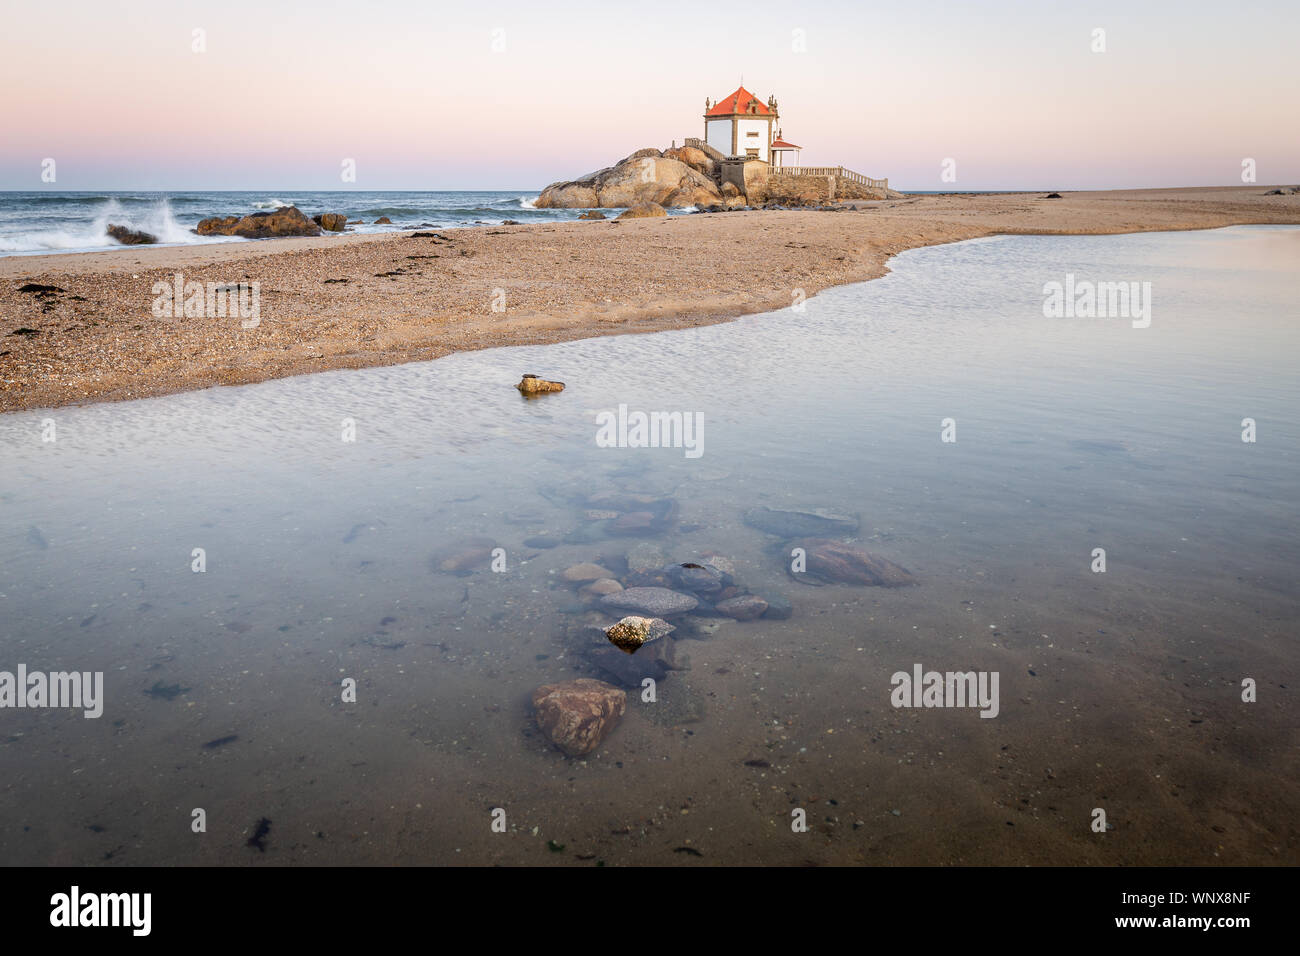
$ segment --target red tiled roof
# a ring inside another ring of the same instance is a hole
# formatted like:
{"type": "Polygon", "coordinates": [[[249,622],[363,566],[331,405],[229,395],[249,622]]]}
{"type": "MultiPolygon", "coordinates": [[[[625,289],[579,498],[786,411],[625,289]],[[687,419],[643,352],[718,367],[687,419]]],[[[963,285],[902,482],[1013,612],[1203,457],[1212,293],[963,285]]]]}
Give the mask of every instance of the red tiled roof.
{"type": "Polygon", "coordinates": [[[751,101],[757,106],[756,115],[771,115],[771,110],[760,100],[741,86],[734,93],[719,101],[708,111],[707,116],[727,116],[735,114],[748,114],[751,101]]]}
{"type": "Polygon", "coordinates": [[[781,148],[790,149],[801,149],[801,147],[778,138],[771,143],[772,148],[781,149],[781,148]]]}

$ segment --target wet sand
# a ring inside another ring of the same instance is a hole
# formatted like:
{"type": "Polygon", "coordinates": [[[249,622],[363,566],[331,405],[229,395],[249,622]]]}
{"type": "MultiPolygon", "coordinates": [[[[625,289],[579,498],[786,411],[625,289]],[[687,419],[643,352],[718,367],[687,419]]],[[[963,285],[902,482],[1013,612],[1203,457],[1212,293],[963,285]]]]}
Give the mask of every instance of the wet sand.
{"type": "Polygon", "coordinates": [[[1102,234],[1211,228],[1239,224],[1300,224],[1300,195],[1266,196],[1270,186],[1065,193],[1053,201],[1036,194],[918,196],[896,201],[848,204],[839,210],[703,214],[652,220],[606,221],[436,231],[440,238],[366,235],[160,248],[136,247],[92,253],[0,258],[0,411],[135,398],[326,370],[427,360],[459,351],[703,325],[786,306],[829,287],[883,276],[890,257],[907,249],[997,234],[1102,234]],[[171,281],[176,272],[198,283],[259,282],[260,325],[244,330],[238,318],[156,318],[153,284],[171,281]],[[16,290],[30,282],[64,291],[39,297],[16,290]]]}

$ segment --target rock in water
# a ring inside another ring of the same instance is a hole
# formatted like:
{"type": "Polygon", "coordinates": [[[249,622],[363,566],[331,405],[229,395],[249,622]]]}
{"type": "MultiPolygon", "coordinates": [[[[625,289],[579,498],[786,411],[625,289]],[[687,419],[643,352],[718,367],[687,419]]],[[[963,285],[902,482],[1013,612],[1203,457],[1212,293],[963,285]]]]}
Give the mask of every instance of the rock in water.
{"type": "Polygon", "coordinates": [[[564,383],[545,380],[533,374],[525,374],[516,388],[524,395],[530,395],[562,391],[565,387],[564,383]]]}
{"type": "Polygon", "coordinates": [[[604,214],[597,210],[589,210],[576,217],[581,220],[604,220],[607,218],[604,214]]]}
{"type": "Polygon", "coordinates": [[[293,205],[272,211],[261,212],[242,217],[215,217],[201,220],[194,231],[200,235],[231,235],[251,239],[256,239],[286,236],[320,236],[321,228],[293,205]]]}
{"type": "Polygon", "coordinates": [[[110,224],[106,230],[108,235],[119,243],[126,245],[149,244],[155,244],[158,240],[156,236],[123,226],[110,224]]]}
{"type": "Polygon", "coordinates": [[[626,558],[629,572],[642,573],[659,569],[665,564],[666,559],[664,553],[652,544],[646,543],[640,543],[627,552],[626,558]]]}
{"type": "Polygon", "coordinates": [[[346,224],[346,217],[340,214],[332,213],[325,213],[312,217],[312,221],[326,231],[337,232],[342,232],[346,224]]]}
{"type": "Polygon", "coordinates": [[[768,602],[760,597],[750,594],[735,597],[722,601],[715,605],[716,612],[739,621],[747,621],[759,618],[768,610],[768,602]]]}
{"type": "Polygon", "coordinates": [[[587,654],[588,661],[610,677],[618,685],[631,688],[640,688],[644,679],[648,677],[658,682],[664,680],[671,671],[683,669],[677,665],[675,657],[675,641],[671,638],[664,638],[654,642],[635,655],[629,655],[613,647],[608,646],[592,648],[587,654]]]}
{"type": "Polygon", "coordinates": [[[496,543],[492,538],[474,537],[444,548],[431,557],[431,564],[437,571],[462,576],[471,574],[475,571],[489,566],[496,543]]]}
{"type": "Polygon", "coordinates": [[[562,574],[564,580],[571,583],[588,583],[607,578],[615,577],[610,571],[599,565],[592,563],[584,563],[569,567],[562,574]]]}
{"type": "Polygon", "coordinates": [[[533,691],[532,700],[536,722],[547,738],[569,756],[580,756],[593,752],[626,711],[626,692],[609,684],[586,677],[560,683],[544,685],[533,691]]]}
{"type": "Polygon", "coordinates": [[[633,587],[606,596],[600,600],[599,604],[606,609],[633,611],[645,616],[662,618],[686,613],[694,609],[698,604],[697,599],[689,595],[679,593],[666,588],[654,587],[633,587]]]}
{"type": "Polygon", "coordinates": [[[661,572],[674,589],[695,594],[697,596],[717,595],[728,582],[722,573],[712,568],[693,563],[665,566],[661,572]]]}
{"type": "Polygon", "coordinates": [[[811,538],[786,542],[781,548],[791,575],[796,581],[809,584],[828,583],[840,583],[870,586],[898,587],[916,584],[915,578],[908,570],[888,560],[837,540],[811,538]],[[788,556],[793,548],[802,548],[806,553],[806,571],[796,572],[789,568],[788,556]]]}
{"type": "Polygon", "coordinates": [[[374,224],[393,224],[390,218],[386,216],[382,216],[374,221],[374,224]]]}
{"type": "Polygon", "coordinates": [[[855,533],[860,525],[857,516],[835,514],[824,510],[810,511],[783,511],[760,507],[746,511],[743,520],[746,525],[780,537],[847,535],[855,533]]]}
{"type": "Polygon", "coordinates": [[[611,644],[630,655],[635,653],[646,643],[665,637],[676,628],[662,619],[637,616],[627,616],[605,630],[606,637],[611,644]]]}

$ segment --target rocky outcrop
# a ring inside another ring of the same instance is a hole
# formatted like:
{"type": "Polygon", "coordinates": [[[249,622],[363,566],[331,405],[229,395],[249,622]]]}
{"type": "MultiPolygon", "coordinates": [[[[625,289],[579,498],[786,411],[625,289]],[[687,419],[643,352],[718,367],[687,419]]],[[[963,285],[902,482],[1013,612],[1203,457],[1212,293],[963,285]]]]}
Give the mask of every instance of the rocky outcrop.
{"type": "Polygon", "coordinates": [[[549,740],[569,756],[581,756],[592,752],[617,724],[626,711],[626,692],[603,682],[586,678],[541,686],[531,695],[536,723],[549,740]]]}
{"type": "Polygon", "coordinates": [[[665,209],[656,203],[639,203],[627,209],[616,218],[619,220],[641,218],[649,218],[664,217],[668,214],[665,209]]]}
{"type": "Polygon", "coordinates": [[[679,161],[707,177],[711,179],[716,179],[716,162],[703,151],[694,147],[685,146],[664,151],[662,156],[679,161]]]}
{"type": "Polygon", "coordinates": [[[155,244],[158,240],[156,236],[124,226],[109,224],[106,230],[108,235],[116,241],[124,245],[155,244]]]}
{"type": "Polygon", "coordinates": [[[391,218],[384,216],[375,220],[374,224],[378,225],[381,224],[392,224],[391,218]]]}
{"type": "Polygon", "coordinates": [[[321,232],[320,226],[307,217],[293,205],[271,211],[261,212],[242,217],[215,217],[201,220],[194,231],[200,235],[222,235],[253,239],[258,239],[291,236],[318,236],[321,232]]]}
{"type": "Polygon", "coordinates": [[[347,223],[346,217],[340,214],[332,213],[325,213],[312,217],[312,221],[326,231],[335,232],[342,232],[347,223]]]}
{"type": "Polygon", "coordinates": [[[536,208],[626,208],[642,203],[655,203],[663,207],[676,208],[720,202],[721,196],[713,179],[684,162],[660,155],[658,150],[640,150],[614,166],[599,170],[573,181],[553,183],[544,189],[535,204],[536,208]]]}

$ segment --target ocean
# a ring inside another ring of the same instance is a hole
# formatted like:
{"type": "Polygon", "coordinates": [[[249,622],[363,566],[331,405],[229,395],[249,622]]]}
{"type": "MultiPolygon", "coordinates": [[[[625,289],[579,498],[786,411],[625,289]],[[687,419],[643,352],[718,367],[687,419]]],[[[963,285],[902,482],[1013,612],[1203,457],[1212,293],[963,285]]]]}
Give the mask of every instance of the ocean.
{"type": "MultiPolygon", "coordinates": [[[[0,255],[88,251],[114,247],[118,244],[106,234],[108,225],[121,225],[156,236],[161,244],[173,245],[254,241],[228,237],[200,237],[192,231],[201,219],[216,216],[245,215],[295,204],[308,217],[329,211],[363,223],[347,227],[349,232],[366,233],[392,232],[421,228],[448,228],[500,224],[507,219],[522,223],[575,220],[583,209],[533,209],[539,190],[499,190],[495,191],[340,191],[48,192],[0,192],[0,255]],[[375,219],[389,217],[392,225],[374,225],[375,219]]],[[[670,214],[681,214],[689,210],[672,210],[670,214]]]]}
{"type": "Polygon", "coordinates": [[[1300,757],[1295,746],[1300,557],[1298,228],[1243,227],[1202,232],[988,238],[903,252],[884,279],[832,288],[792,308],[700,328],[461,353],[431,362],[331,372],[156,398],[0,415],[0,671],[102,673],[101,717],[68,708],[3,710],[0,860],[17,865],[564,864],[1295,865],[1300,844],[1300,757]],[[583,676],[618,682],[589,627],[611,620],[579,582],[593,562],[624,581],[656,562],[721,566],[740,586],[790,614],[736,621],[701,608],[672,619],[676,663],[648,701],[642,684],[626,685],[626,713],[590,754],[566,758],[539,731],[530,698],[539,686],[583,676]],[[765,511],[832,511],[855,523],[854,544],[910,570],[915,587],[813,586],[793,568],[789,543],[752,518],[765,511]],[[1045,283],[1150,282],[1138,317],[1046,317],[1045,283]],[[894,677],[927,672],[977,674],[997,706],[898,706],[894,677]],[[613,411],[690,415],[693,446],[645,447],[601,440],[600,414],[613,411]],[[513,387],[525,371],[568,383],[565,391],[528,402],[513,387]]]}

